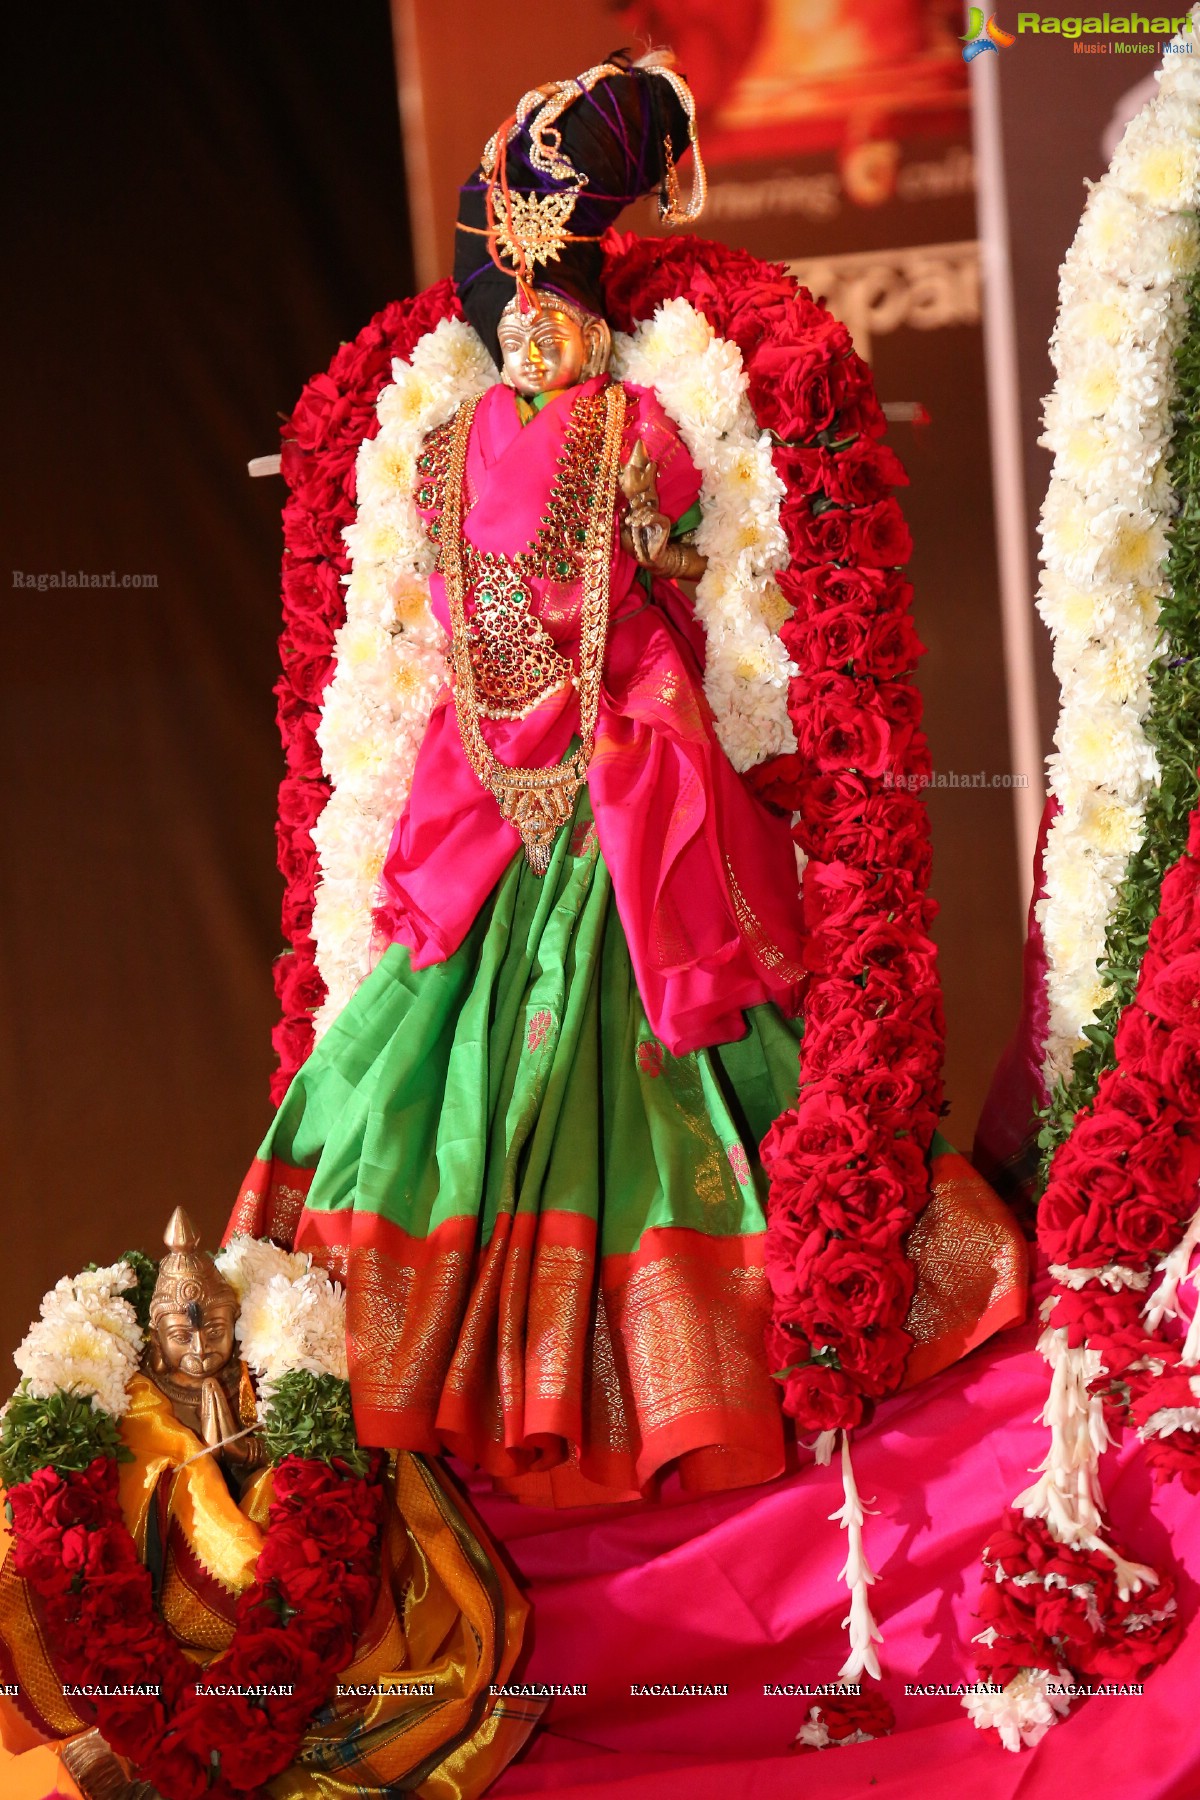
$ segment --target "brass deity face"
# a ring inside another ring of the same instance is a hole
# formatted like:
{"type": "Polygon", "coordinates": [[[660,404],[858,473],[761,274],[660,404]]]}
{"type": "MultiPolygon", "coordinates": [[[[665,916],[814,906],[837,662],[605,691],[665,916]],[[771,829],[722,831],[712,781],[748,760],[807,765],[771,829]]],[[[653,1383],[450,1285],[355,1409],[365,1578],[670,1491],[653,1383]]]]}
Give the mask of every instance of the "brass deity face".
{"type": "Polygon", "coordinates": [[[199,1386],[205,1376],[218,1374],[232,1358],[234,1346],[235,1307],[214,1302],[192,1301],[185,1310],[161,1313],[155,1321],[154,1343],[158,1368],[199,1386]]]}
{"type": "Polygon", "coordinates": [[[505,382],[526,398],[573,386],[604,371],[611,352],[611,337],[606,323],[550,292],[535,289],[537,308],[526,308],[518,294],[501,315],[498,333],[505,382]]]}
{"type": "Polygon", "coordinates": [[[238,1305],[234,1292],[208,1256],[200,1251],[198,1234],[182,1209],[175,1210],[164,1239],[170,1253],[162,1260],[150,1310],[150,1337],[147,1360],[152,1373],[168,1375],[183,1386],[201,1388],[207,1379],[220,1374],[233,1360],[238,1305]]]}

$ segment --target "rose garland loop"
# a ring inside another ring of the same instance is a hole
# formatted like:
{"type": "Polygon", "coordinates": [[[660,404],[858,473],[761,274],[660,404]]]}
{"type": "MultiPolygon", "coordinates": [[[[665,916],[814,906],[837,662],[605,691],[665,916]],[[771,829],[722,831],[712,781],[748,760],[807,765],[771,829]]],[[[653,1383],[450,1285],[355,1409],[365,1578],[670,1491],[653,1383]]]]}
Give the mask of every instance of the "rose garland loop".
{"type": "Polygon", "coordinates": [[[806,858],[801,899],[810,936],[798,1104],[777,1120],[761,1149],[770,1178],[766,1258],[775,1301],[768,1353],[784,1383],[784,1405],[802,1430],[822,1432],[860,1424],[874,1401],[898,1385],[911,1341],[903,1326],[913,1287],[902,1239],[928,1197],[926,1156],[940,1104],[943,1025],[931,925],[929,829],[919,791],[930,773],[918,692],[908,678],[921,650],[909,613],[912,589],[899,572],[912,544],[891,489],[906,479],[896,457],[878,441],[886,429],[870,376],[843,327],[781,273],[745,253],[699,242],[612,238],[607,269],[607,312],[619,330],[681,293],[703,309],[714,330],[739,345],[756,418],[775,440],[774,463],[789,492],[782,511],[791,565],[775,577],[793,612],[779,633],[798,670],[787,695],[797,749],[748,776],[766,797],[800,815],[794,833],[806,858]]]}
{"type": "Polygon", "coordinates": [[[276,686],[278,724],[288,769],[279,791],[278,862],[284,881],[282,933],[290,948],[276,962],[275,983],[282,1015],[272,1034],[279,1063],[270,1092],[276,1104],[313,1044],[313,1014],[324,998],[324,984],[316,968],[312,922],[317,876],[313,829],[330,796],[317,739],[322,697],[332,675],[334,634],[346,618],[342,579],[349,566],[341,532],[355,519],[355,459],[361,444],[379,430],[374,401],[390,376],[392,357],[405,357],[442,319],[462,316],[451,282],[444,279],[415,298],[386,306],[353,340],[342,345],[328,369],[308,382],[282,432],[282,471],[290,489],[284,512],[282,671],[276,686]]]}
{"type": "Polygon", "coordinates": [[[219,1259],[241,1300],[238,1334],[244,1356],[256,1371],[266,1443],[276,1465],[266,1532],[253,1583],[236,1601],[234,1639],[226,1652],[202,1670],[183,1653],[156,1611],[151,1573],[142,1564],[119,1505],[118,1464],[129,1456],[117,1432],[143,1345],[153,1266],[138,1256],[57,1284],[15,1356],[23,1378],[0,1429],[0,1460],[13,1520],[13,1568],[37,1603],[44,1651],[70,1694],[74,1708],[168,1800],[267,1800],[266,1782],[294,1763],[312,1715],[327,1703],[375,1604],[384,1509],[381,1455],[364,1456],[352,1439],[344,1364],[344,1296],[322,1271],[268,1243],[235,1238],[219,1259]],[[319,1447],[317,1455],[288,1454],[290,1421],[298,1406],[304,1413],[303,1441],[319,1447]],[[231,1686],[273,1689],[254,1697],[220,1691],[231,1686]]]}
{"type": "Polygon", "coordinates": [[[72,1698],[72,1703],[166,1800],[267,1800],[266,1782],[293,1764],[310,1719],[326,1703],[374,1607],[383,1500],[376,1468],[372,1479],[294,1456],[277,1465],[264,1545],[253,1584],[238,1600],[231,1648],[202,1671],[182,1653],[155,1610],[151,1573],[142,1565],[120,1509],[115,1458],[99,1457],[84,1471],[64,1475],[47,1466],[11,1490],[15,1570],[37,1599],[47,1654],[64,1683],[90,1687],[144,1687],[150,1692],[72,1698]],[[254,1698],[220,1692],[230,1685],[279,1689],[254,1698]],[[214,1752],[220,1771],[211,1782],[214,1752]]]}

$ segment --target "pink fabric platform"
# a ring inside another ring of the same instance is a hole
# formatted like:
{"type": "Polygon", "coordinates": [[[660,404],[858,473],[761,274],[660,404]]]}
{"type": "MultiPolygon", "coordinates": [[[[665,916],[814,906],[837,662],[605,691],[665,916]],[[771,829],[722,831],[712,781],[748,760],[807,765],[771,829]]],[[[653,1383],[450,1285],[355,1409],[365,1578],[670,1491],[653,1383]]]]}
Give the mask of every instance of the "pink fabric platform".
{"type": "Polygon", "coordinates": [[[763,1683],[830,1681],[844,1660],[844,1535],[828,1517],[842,1501],[838,1462],[732,1495],[577,1513],[527,1508],[472,1484],[472,1499],[524,1582],[533,1603],[532,1637],[517,1678],[550,1683],[588,1683],[588,1696],[555,1698],[531,1747],[489,1792],[500,1800],[553,1793],[561,1800],[655,1800],[678,1794],[693,1800],[817,1800],[834,1795],[886,1800],[934,1800],[945,1793],[980,1800],[1038,1800],[1048,1795],[1106,1800],[1195,1800],[1200,1794],[1200,1632],[1194,1622],[1200,1567],[1200,1501],[1175,1484],[1155,1490],[1137,1453],[1110,1453],[1104,1470],[1115,1532],[1134,1555],[1178,1569],[1180,1603],[1192,1624],[1176,1656],[1150,1678],[1142,1696],[1080,1700],[1034,1751],[1007,1752],[993,1733],[977,1732],[956,1697],[905,1697],[905,1683],[973,1682],[970,1649],[982,1543],[1047,1447],[1039,1417],[1048,1384],[1032,1322],[979,1349],[955,1367],[885,1404],[853,1449],[859,1491],[879,1509],[866,1526],[866,1554],[880,1577],[874,1593],[886,1693],[897,1713],[896,1733],[879,1741],[816,1752],[789,1749],[809,1702],[763,1696],[763,1683]],[[631,1698],[634,1683],[728,1683],[728,1698],[631,1698]]]}

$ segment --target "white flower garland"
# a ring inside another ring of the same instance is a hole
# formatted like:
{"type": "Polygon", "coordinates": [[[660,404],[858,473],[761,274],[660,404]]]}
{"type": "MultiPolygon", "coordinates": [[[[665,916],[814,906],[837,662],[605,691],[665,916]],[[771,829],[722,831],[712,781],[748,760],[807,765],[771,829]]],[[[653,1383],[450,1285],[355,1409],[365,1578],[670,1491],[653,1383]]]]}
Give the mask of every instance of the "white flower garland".
{"type": "Polygon", "coordinates": [[[1128,858],[1141,842],[1145,802],[1159,772],[1144,730],[1164,579],[1165,525],[1176,499],[1166,480],[1173,395],[1173,357],[1184,327],[1186,283],[1197,264],[1196,184],[1200,173],[1200,84],[1187,53],[1166,53],[1158,95],[1131,121],[1106,175],[1090,192],[1079,229],[1060,271],[1060,311],[1050,347],[1059,378],[1046,404],[1044,443],[1055,457],[1042,517],[1042,579],[1038,609],[1054,637],[1054,667],[1062,688],[1056,752],[1049,758],[1050,786],[1061,808],[1048,833],[1045,864],[1046,892],[1037,909],[1046,948],[1049,1025],[1043,1068],[1048,1085],[1065,1076],[1106,992],[1097,973],[1109,921],[1128,858]]]}
{"type": "MultiPolygon", "coordinates": [[[[336,637],[336,673],[325,694],[318,737],[332,794],[313,832],[321,870],[313,921],[317,965],[328,995],[315,1020],[318,1037],[346,1003],[373,962],[372,914],[384,855],[409,791],[415,759],[432,706],[447,678],[443,633],[430,612],[428,583],[434,559],[413,500],[417,455],[426,434],[499,377],[475,332],[462,322],[444,321],[415,346],[410,362],[393,361],[393,381],[378,397],[379,432],[358,451],[358,518],[343,534],[351,556],[346,621],[336,637]]],[[[710,560],[695,600],[708,640],[705,684],[721,744],[738,770],[796,746],[787,710],[787,682],[795,671],[776,633],[789,610],[771,576],[788,561],[779,511],[785,489],[772,464],[769,439],[754,423],[741,356],[685,299],[674,299],[629,336],[617,335],[612,368],[619,377],[653,389],[677,427],[702,477],[703,520],[695,541],[710,560]]]]}
{"type": "Polygon", "coordinates": [[[238,1234],[214,1260],[239,1297],[240,1311],[235,1330],[242,1356],[253,1371],[260,1404],[268,1407],[280,1380],[291,1371],[304,1371],[348,1381],[345,1292],[309,1255],[285,1251],[267,1240],[257,1240],[238,1234]]]}
{"type": "MultiPolygon", "coordinates": [[[[267,1407],[280,1380],[290,1371],[303,1370],[348,1381],[345,1291],[306,1255],[286,1252],[270,1242],[238,1235],[213,1260],[236,1293],[241,1307],[235,1330],[243,1357],[254,1373],[260,1405],[267,1407]]],[[[44,1400],[57,1391],[88,1398],[93,1409],[118,1420],[128,1412],[130,1386],[139,1369],[146,1340],[133,1306],[122,1296],[138,1284],[131,1265],[123,1262],[62,1279],[42,1299],[39,1315],[13,1356],[22,1378],[19,1392],[44,1400]]]]}
{"type": "Polygon", "coordinates": [[[696,588],[696,612],[707,634],[705,688],[721,744],[734,767],[742,772],[769,757],[795,749],[796,742],[787,707],[788,680],[797,673],[776,633],[791,611],[772,577],[789,562],[786,536],[780,522],[780,505],[787,489],[773,466],[769,433],[759,431],[748,397],[748,380],[737,345],[717,335],[705,317],[683,297],[667,301],[630,336],[614,337],[613,369],[621,379],[652,389],[677,428],[701,476],[702,521],[694,541],[709,563],[696,588]]]}
{"type": "Polygon", "coordinates": [[[315,1020],[318,1035],[341,1009],[372,965],[372,908],[392,829],[407,799],[415,760],[430,712],[447,676],[443,633],[428,605],[433,553],[415,505],[416,460],[426,434],[450,418],[463,401],[494,383],[498,375],[476,333],[462,321],[444,320],[416,344],[410,362],[393,361],[393,381],[379,393],[379,434],[361,444],[357,460],[358,517],[343,533],[351,558],[345,622],[335,638],[336,672],[324,696],[318,737],[332,793],[313,832],[321,870],[313,921],[317,965],[328,995],[315,1020]]]}
{"type": "Polygon", "coordinates": [[[73,1278],[64,1277],[42,1299],[39,1315],[13,1356],[22,1378],[20,1390],[36,1399],[48,1399],[56,1390],[89,1399],[93,1410],[120,1419],[128,1409],[128,1386],[137,1370],[145,1341],[133,1306],[122,1295],[137,1285],[136,1273],[123,1261],[106,1268],[86,1271],[73,1278]]]}

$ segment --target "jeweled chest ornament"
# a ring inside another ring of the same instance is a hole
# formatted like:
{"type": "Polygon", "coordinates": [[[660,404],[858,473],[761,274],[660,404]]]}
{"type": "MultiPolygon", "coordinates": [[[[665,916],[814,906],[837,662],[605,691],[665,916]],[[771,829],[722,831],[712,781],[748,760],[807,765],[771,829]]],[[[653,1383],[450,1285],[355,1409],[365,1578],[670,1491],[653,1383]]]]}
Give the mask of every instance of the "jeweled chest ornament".
{"type": "Polygon", "coordinates": [[[451,623],[455,705],[464,751],[477,778],[495,796],[502,815],[519,830],[529,866],[540,876],[548,868],[555,836],[573,814],[577,793],[584,783],[594,743],[607,632],[616,500],[627,395],[620,383],[610,383],[595,394],[578,396],[545,515],[534,540],[512,559],[479,552],[463,535],[465,466],[478,397],[461,406],[432,455],[428,484],[418,489],[418,504],[439,509],[429,528],[439,554],[451,623]],[[510,717],[538,703],[529,695],[542,681],[541,698],[569,678],[580,696],[578,742],[559,763],[545,767],[509,766],[499,760],[482,734],[482,717],[510,717]],[[529,609],[532,578],[580,582],[578,668],[562,657],[529,609]],[[522,706],[489,713],[488,705],[522,694],[522,706]],[[475,601],[468,618],[468,595],[475,601]]]}
{"type": "MultiPolygon", "coordinates": [[[[600,476],[609,405],[605,390],[576,398],[546,505],[534,537],[515,555],[480,550],[461,532],[458,549],[463,583],[465,637],[474,673],[476,702],[480,716],[495,719],[522,718],[566,683],[579,685],[574,665],[559,650],[535,613],[535,580],[571,587],[582,580],[587,559],[589,523],[597,504],[603,505],[600,476]]],[[[428,527],[444,574],[446,567],[445,504],[456,420],[431,433],[418,460],[417,505],[435,514],[428,527]]]]}

